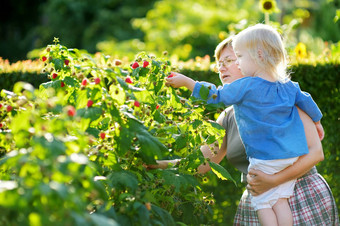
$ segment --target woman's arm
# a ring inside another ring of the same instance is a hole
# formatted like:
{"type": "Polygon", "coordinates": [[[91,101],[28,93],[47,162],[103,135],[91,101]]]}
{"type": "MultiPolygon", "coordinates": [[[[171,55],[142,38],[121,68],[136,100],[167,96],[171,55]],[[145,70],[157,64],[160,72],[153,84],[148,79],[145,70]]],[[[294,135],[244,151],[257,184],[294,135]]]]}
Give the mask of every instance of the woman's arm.
{"type": "Polygon", "coordinates": [[[302,176],[310,170],[316,164],[324,159],[323,151],[321,143],[314,123],[310,117],[304,112],[298,108],[300,117],[303,123],[307,141],[309,152],[308,154],[299,157],[299,159],[292,165],[283,170],[278,173],[272,175],[268,175],[260,171],[256,170],[251,170],[248,172],[247,179],[248,183],[247,188],[251,194],[255,196],[261,194],[266,191],[274,187],[290,180],[298,178],[302,176]]]}
{"type": "MultiPolygon", "coordinates": [[[[220,163],[226,154],[227,148],[227,142],[226,134],[223,139],[223,141],[221,147],[219,148],[218,142],[216,142],[210,145],[205,145],[201,147],[201,150],[205,158],[209,158],[209,162],[210,161],[217,163],[220,163]]],[[[205,173],[211,170],[210,165],[205,163],[205,164],[200,165],[198,168],[198,173],[205,173]]]]}

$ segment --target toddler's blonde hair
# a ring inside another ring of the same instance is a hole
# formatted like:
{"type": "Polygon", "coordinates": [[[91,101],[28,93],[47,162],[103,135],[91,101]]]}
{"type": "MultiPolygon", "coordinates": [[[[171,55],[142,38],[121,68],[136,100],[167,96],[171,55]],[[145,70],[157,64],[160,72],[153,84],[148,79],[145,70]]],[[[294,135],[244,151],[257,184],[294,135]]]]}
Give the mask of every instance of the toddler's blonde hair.
{"type": "Polygon", "coordinates": [[[241,46],[246,48],[251,56],[255,61],[263,70],[271,72],[275,79],[281,82],[285,82],[289,80],[289,76],[286,71],[287,65],[286,53],[283,42],[280,35],[277,30],[272,27],[268,25],[260,24],[256,24],[245,29],[236,35],[233,39],[232,43],[234,50],[241,46]]]}

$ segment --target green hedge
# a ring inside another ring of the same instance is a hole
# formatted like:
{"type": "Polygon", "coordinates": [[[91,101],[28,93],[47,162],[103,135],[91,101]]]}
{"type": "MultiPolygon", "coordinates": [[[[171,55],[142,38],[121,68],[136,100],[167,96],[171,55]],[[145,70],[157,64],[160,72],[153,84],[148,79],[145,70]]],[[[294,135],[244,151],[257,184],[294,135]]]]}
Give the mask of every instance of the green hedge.
{"type": "MultiPolygon", "coordinates": [[[[292,80],[299,82],[301,89],[310,93],[321,109],[324,115],[322,121],[325,132],[325,137],[322,142],[325,155],[325,160],[317,166],[320,174],[324,176],[331,188],[337,203],[338,209],[340,209],[340,188],[337,186],[340,181],[340,174],[335,172],[340,172],[340,141],[339,137],[340,125],[340,96],[339,92],[340,76],[340,69],[338,64],[318,64],[314,65],[300,64],[291,66],[292,76],[292,80]]],[[[214,210],[219,219],[214,219],[221,223],[231,224],[240,198],[244,188],[242,184],[235,185],[228,181],[222,181],[216,178],[213,174],[209,173],[209,180],[204,184],[205,188],[213,193],[216,201],[214,210]]],[[[19,72],[11,74],[0,74],[0,88],[11,90],[15,82],[20,81],[25,81],[30,83],[37,87],[42,83],[48,80],[47,76],[42,74],[22,73],[19,72]]],[[[212,71],[199,71],[183,70],[180,72],[197,80],[204,80],[220,85],[218,74],[212,71]]],[[[221,164],[230,172],[237,181],[240,177],[240,173],[235,170],[225,159],[221,164]]]]}
{"type": "Polygon", "coordinates": [[[15,72],[11,73],[0,73],[0,90],[4,89],[8,90],[12,90],[15,83],[20,81],[24,81],[29,83],[33,85],[36,88],[38,88],[40,84],[41,84],[48,81],[48,78],[46,74],[41,74],[25,72],[15,72]]]}

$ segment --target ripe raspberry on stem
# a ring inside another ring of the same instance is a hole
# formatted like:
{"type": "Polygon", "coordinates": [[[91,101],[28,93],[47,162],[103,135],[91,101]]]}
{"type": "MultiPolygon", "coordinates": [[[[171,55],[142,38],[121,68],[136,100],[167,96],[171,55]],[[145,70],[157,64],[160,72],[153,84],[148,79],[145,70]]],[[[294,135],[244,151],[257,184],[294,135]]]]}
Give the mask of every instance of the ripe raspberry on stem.
{"type": "Polygon", "coordinates": [[[87,105],[88,109],[89,108],[93,105],[94,102],[92,100],[88,100],[87,105]]]}
{"type": "Polygon", "coordinates": [[[11,105],[8,105],[6,108],[7,112],[11,112],[13,108],[11,105]]]}
{"type": "Polygon", "coordinates": [[[136,100],[134,102],[134,106],[136,107],[140,107],[140,103],[136,100]]]}
{"type": "Polygon", "coordinates": [[[87,84],[87,79],[83,79],[81,84],[82,86],[86,86],[87,84]]]}
{"type": "Polygon", "coordinates": [[[105,139],[106,134],[103,132],[101,132],[100,135],[101,139],[105,139]]]}
{"type": "Polygon", "coordinates": [[[146,68],[149,64],[149,62],[148,61],[144,61],[143,63],[143,67],[146,68]]]}
{"type": "Polygon", "coordinates": [[[172,73],[167,77],[170,78],[174,77],[174,74],[172,73]]]}
{"type": "Polygon", "coordinates": [[[70,61],[69,61],[67,58],[64,62],[66,66],[68,66],[70,61]]]}
{"type": "Polygon", "coordinates": [[[47,59],[47,57],[45,56],[44,57],[43,55],[42,60],[44,63],[47,59]]]}
{"type": "Polygon", "coordinates": [[[132,84],[133,83],[131,78],[129,77],[128,76],[125,80],[126,83],[128,83],[132,84]]]}
{"type": "Polygon", "coordinates": [[[73,117],[76,113],[76,109],[72,106],[68,106],[67,108],[67,112],[68,116],[73,117]]]}
{"type": "Polygon", "coordinates": [[[94,79],[95,84],[99,84],[101,80],[101,79],[97,77],[97,78],[94,79]]]}
{"type": "Polygon", "coordinates": [[[65,85],[65,84],[62,80],[61,82],[61,87],[64,87],[65,85]]]}
{"type": "Polygon", "coordinates": [[[57,73],[53,73],[52,75],[52,79],[56,79],[58,76],[58,74],[57,73]]]}
{"type": "Polygon", "coordinates": [[[138,62],[134,62],[131,67],[134,69],[138,68],[139,66],[138,62]]]}

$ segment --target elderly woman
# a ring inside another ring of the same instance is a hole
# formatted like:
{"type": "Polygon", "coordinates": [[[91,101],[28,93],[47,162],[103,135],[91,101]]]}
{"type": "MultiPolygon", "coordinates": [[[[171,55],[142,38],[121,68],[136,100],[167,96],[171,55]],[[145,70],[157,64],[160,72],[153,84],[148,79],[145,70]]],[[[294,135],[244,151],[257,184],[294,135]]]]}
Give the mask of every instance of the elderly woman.
{"type": "MultiPolygon", "coordinates": [[[[247,172],[249,163],[247,160],[245,150],[239,135],[235,119],[233,108],[229,107],[218,117],[217,122],[225,128],[226,132],[221,147],[217,147],[214,145],[201,147],[202,154],[212,161],[218,163],[226,156],[229,162],[242,172],[242,182],[246,183],[248,180],[248,185],[241,198],[234,220],[234,225],[260,225],[256,212],[251,206],[250,199],[250,194],[256,196],[278,185],[290,180],[297,178],[293,197],[289,197],[289,204],[292,211],[294,225],[339,225],[339,218],[334,198],[328,185],[322,176],[318,174],[315,165],[324,158],[320,139],[315,125],[309,116],[299,109],[299,114],[304,126],[306,136],[309,150],[309,153],[301,157],[291,166],[278,173],[272,175],[268,175],[262,172],[254,170],[247,172]],[[213,155],[211,149],[212,148],[216,149],[217,154],[213,155]]],[[[235,63],[236,57],[231,45],[232,38],[228,38],[220,43],[216,48],[215,53],[216,60],[219,66],[219,76],[222,84],[231,83],[236,80],[243,77],[240,70],[235,63]]],[[[169,162],[174,163],[179,160],[160,160],[157,166],[151,166],[151,168],[166,168],[169,162]]],[[[202,165],[198,169],[200,173],[204,173],[210,170],[210,166],[208,164],[202,165]]]]}

